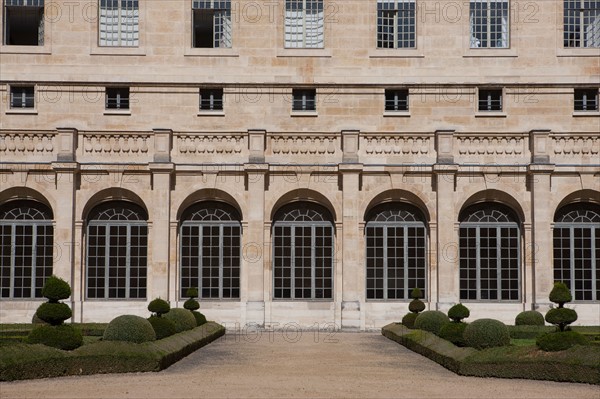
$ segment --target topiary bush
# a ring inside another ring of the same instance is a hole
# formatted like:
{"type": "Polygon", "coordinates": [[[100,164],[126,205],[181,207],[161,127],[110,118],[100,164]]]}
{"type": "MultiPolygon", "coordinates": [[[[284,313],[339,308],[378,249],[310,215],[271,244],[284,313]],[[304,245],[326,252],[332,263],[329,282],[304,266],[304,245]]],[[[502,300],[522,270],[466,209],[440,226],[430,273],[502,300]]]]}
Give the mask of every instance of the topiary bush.
{"type": "Polygon", "coordinates": [[[67,304],[61,303],[54,303],[46,302],[39,306],[36,312],[37,317],[41,320],[53,326],[57,326],[63,324],[64,320],[66,320],[72,317],[72,312],[70,308],[67,304]]]}
{"type": "Polygon", "coordinates": [[[584,336],[574,331],[565,331],[563,332],[556,332],[544,334],[536,339],[536,345],[542,350],[548,352],[560,351],[568,349],[576,345],[585,345],[589,344],[589,340],[584,336]]]}
{"type": "Polygon", "coordinates": [[[439,337],[445,339],[451,342],[455,345],[461,347],[466,346],[465,341],[463,335],[467,325],[466,323],[458,322],[451,322],[443,325],[439,332],[439,337]]]}
{"type": "Polygon", "coordinates": [[[160,298],[157,298],[150,302],[148,306],[148,310],[156,317],[160,317],[164,314],[168,313],[170,309],[170,306],[168,302],[160,298]]]}
{"type": "Polygon", "coordinates": [[[405,326],[410,329],[413,329],[414,327],[414,323],[418,315],[418,313],[408,313],[402,318],[402,322],[401,323],[405,326]]]}
{"type": "Polygon", "coordinates": [[[558,304],[561,309],[566,302],[571,302],[572,296],[568,287],[564,283],[560,282],[555,282],[553,288],[550,293],[549,296],[550,301],[558,304]]]}
{"type": "Polygon", "coordinates": [[[463,334],[464,340],[466,345],[477,349],[483,349],[493,347],[505,346],[510,344],[510,336],[509,331],[506,325],[498,320],[490,319],[479,319],[470,324],[467,325],[463,334]]]}
{"type": "Polygon", "coordinates": [[[187,299],[184,303],[183,307],[188,310],[192,311],[196,311],[200,306],[198,302],[198,301],[193,298],[187,299]]]}
{"type": "Polygon", "coordinates": [[[201,313],[196,311],[192,311],[192,313],[196,321],[196,325],[199,326],[200,326],[206,323],[207,321],[206,317],[201,313]]]}
{"type": "Polygon", "coordinates": [[[446,324],[450,322],[446,314],[440,311],[434,311],[430,310],[419,314],[415,320],[414,328],[424,330],[438,335],[441,328],[446,324]]]}
{"type": "Polygon", "coordinates": [[[148,320],[152,326],[154,330],[157,340],[159,340],[175,334],[177,333],[175,323],[174,325],[173,321],[163,317],[157,316],[151,316],[148,320]]]}
{"type": "Polygon", "coordinates": [[[71,291],[70,287],[68,283],[62,279],[58,277],[53,275],[47,279],[42,289],[42,296],[48,299],[50,303],[57,303],[58,301],[68,299],[71,295],[71,291]]]}
{"type": "Polygon", "coordinates": [[[414,298],[409,304],[409,311],[411,312],[404,316],[402,320],[402,324],[409,328],[414,328],[414,323],[419,313],[425,310],[426,306],[419,298],[423,297],[422,292],[419,288],[414,288],[411,293],[411,298],[414,298]]]}
{"type": "Polygon", "coordinates": [[[451,307],[448,312],[448,316],[452,321],[456,323],[460,323],[463,319],[467,318],[470,316],[470,312],[468,308],[465,306],[459,303],[451,307]]]}
{"type": "Polygon", "coordinates": [[[545,320],[549,323],[557,326],[560,331],[565,331],[568,325],[576,321],[578,316],[575,310],[562,307],[564,308],[554,308],[549,310],[545,316],[545,320]]]}
{"type": "Polygon", "coordinates": [[[518,314],[515,319],[515,325],[522,325],[541,326],[545,326],[544,317],[540,312],[533,310],[529,311],[525,311],[518,314]]]}
{"type": "Polygon", "coordinates": [[[196,319],[191,311],[184,309],[174,308],[164,315],[164,317],[172,321],[175,325],[177,333],[178,332],[194,329],[197,325],[196,319]]]}
{"type": "Polygon", "coordinates": [[[80,347],[83,343],[83,337],[80,330],[70,325],[61,325],[57,326],[43,325],[32,330],[25,340],[26,343],[31,344],[41,344],[64,350],[72,350],[80,347]]]}
{"type": "Polygon", "coordinates": [[[103,340],[108,341],[124,341],[137,343],[141,343],[156,340],[156,334],[152,325],[149,321],[141,317],[133,315],[123,315],[117,317],[110,322],[104,332],[103,340]]]}

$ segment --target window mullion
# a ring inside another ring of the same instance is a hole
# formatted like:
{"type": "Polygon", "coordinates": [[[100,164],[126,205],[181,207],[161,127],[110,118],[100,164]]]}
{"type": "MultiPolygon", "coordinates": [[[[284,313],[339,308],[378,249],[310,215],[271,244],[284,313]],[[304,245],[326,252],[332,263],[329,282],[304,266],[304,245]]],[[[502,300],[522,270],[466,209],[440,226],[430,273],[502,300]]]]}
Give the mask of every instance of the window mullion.
{"type": "Polygon", "coordinates": [[[393,48],[398,48],[400,47],[398,31],[400,14],[399,7],[399,6],[396,0],[394,7],[395,5],[394,25],[392,43],[393,41],[393,48]]]}
{"type": "MultiPolygon", "coordinates": [[[[503,299],[502,295],[502,291],[503,287],[502,281],[503,261],[501,249],[502,231],[504,228],[508,233],[512,229],[509,227],[496,227],[496,263],[497,299],[499,300],[503,299]]],[[[509,251],[509,256],[508,261],[510,262],[510,240],[508,249],[509,251]]],[[[510,281],[510,263],[508,269],[509,271],[509,283],[510,281]]]]}
{"type": "Polygon", "coordinates": [[[131,226],[129,223],[126,227],[126,266],[125,264],[126,270],[125,293],[125,299],[130,299],[130,278],[131,270],[130,272],[131,260],[131,226]]]}
{"type": "Polygon", "coordinates": [[[224,265],[223,258],[223,225],[219,225],[219,299],[223,299],[223,263],[224,265]]]}
{"type": "Polygon", "coordinates": [[[316,299],[316,261],[315,257],[316,257],[315,251],[316,241],[316,228],[314,224],[311,227],[311,299],[316,299]]]}
{"type": "Polygon", "coordinates": [[[9,298],[14,298],[15,278],[16,256],[16,224],[12,222],[11,227],[11,248],[12,248],[11,252],[10,275],[9,298]]]}
{"type": "Polygon", "coordinates": [[[596,259],[595,237],[595,233],[596,229],[592,226],[590,226],[591,248],[591,269],[592,291],[592,300],[600,300],[597,296],[597,278],[596,280],[597,272],[597,263],[598,259],[596,259]]]}
{"type": "Polygon", "coordinates": [[[104,278],[104,286],[105,290],[104,294],[104,298],[107,299],[110,297],[109,292],[109,287],[110,271],[109,267],[110,251],[110,232],[113,227],[109,224],[105,224],[105,246],[104,267],[105,271],[104,278]]]}
{"type": "Polygon", "coordinates": [[[409,255],[408,244],[409,239],[408,236],[408,226],[404,225],[403,228],[403,239],[404,253],[403,260],[404,274],[403,284],[404,292],[404,299],[410,298],[408,290],[410,289],[408,284],[409,276],[409,269],[408,271],[409,266],[408,253],[409,255]]]}
{"type": "Polygon", "coordinates": [[[570,258],[570,288],[576,300],[577,294],[576,290],[575,271],[575,245],[574,238],[575,232],[575,228],[576,227],[572,226],[569,228],[570,232],[569,242],[570,248],[569,254],[570,258]]]}
{"type": "Polygon", "coordinates": [[[32,258],[31,267],[32,267],[31,274],[31,289],[30,298],[35,298],[35,294],[36,272],[37,250],[37,224],[32,224],[32,245],[31,254],[32,258]]]}
{"type": "MultiPolygon", "coordinates": [[[[197,283],[199,292],[199,297],[202,298],[203,282],[203,271],[204,267],[203,260],[203,245],[204,225],[198,225],[198,234],[199,238],[198,243],[198,279],[197,283]]],[[[182,291],[182,296],[184,294],[182,291]]]]}
{"type": "Polygon", "coordinates": [[[477,226],[475,230],[476,230],[476,299],[481,300],[481,272],[480,251],[481,247],[480,238],[480,226],[477,226]]]}
{"type": "Polygon", "coordinates": [[[295,278],[296,274],[295,259],[295,226],[293,223],[290,227],[291,243],[290,241],[291,247],[291,259],[290,263],[291,271],[290,275],[291,283],[290,285],[291,289],[291,294],[290,296],[292,300],[295,299],[295,278]]]}
{"type": "Polygon", "coordinates": [[[387,250],[388,252],[387,243],[387,239],[389,226],[385,225],[382,229],[383,241],[383,279],[383,299],[388,299],[387,290],[388,292],[388,261],[387,250]]]}

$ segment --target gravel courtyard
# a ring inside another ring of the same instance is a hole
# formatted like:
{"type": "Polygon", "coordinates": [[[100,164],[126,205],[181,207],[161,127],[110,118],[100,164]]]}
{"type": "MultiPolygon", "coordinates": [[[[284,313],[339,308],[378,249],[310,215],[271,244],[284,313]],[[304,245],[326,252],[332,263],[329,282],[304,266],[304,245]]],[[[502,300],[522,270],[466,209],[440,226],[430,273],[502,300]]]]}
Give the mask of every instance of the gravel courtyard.
{"type": "Polygon", "coordinates": [[[0,383],[0,398],[95,398],[201,398],[228,397],[277,398],[281,397],[340,398],[482,398],[486,399],[505,398],[585,398],[600,399],[599,387],[590,385],[519,380],[485,379],[458,376],[435,363],[408,350],[376,333],[338,333],[331,335],[309,331],[300,333],[288,331],[286,336],[282,332],[242,335],[229,334],[210,345],[199,350],[161,373],[145,373],[73,377],[5,383],[0,383]]]}

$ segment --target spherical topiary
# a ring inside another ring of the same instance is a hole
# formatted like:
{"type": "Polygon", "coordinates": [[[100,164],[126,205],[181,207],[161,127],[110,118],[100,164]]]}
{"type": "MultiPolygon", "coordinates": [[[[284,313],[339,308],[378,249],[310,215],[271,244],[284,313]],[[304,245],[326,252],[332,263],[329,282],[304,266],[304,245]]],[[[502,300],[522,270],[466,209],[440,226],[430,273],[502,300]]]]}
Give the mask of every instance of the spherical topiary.
{"type": "Polygon", "coordinates": [[[194,311],[200,308],[199,302],[192,298],[189,299],[184,302],[184,303],[183,307],[188,310],[193,311],[194,311]]]}
{"type": "Polygon", "coordinates": [[[466,345],[477,349],[483,349],[493,347],[504,346],[510,344],[510,336],[509,331],[506,325],[498,320],[490,319],[479,319],[468,325],[467,326],[463,334],[464,340],[466,345]]]}
{"type": "Polygon", "coordinates": [[[72,312],[70,308],[67,304],[61,303],[54,303],[46,302],[39,306],[36,312],[37,317],[45,322],[55,326],[62,324],[66,320],[72,317],[72,312]]]}
{"type": "Polygon", "coordinates": [[[163,317],[155,316],[151,316],[148,320],[152,326],[156,335],[156,339],[159,340],[165,338],[174,334],[177,332],[175,325],[172,320],[163,317]]]}
{"type": "Polygon", "coordinates": [[[123,315],[117,317],[110,322],[104,331],[103,340],[108,341],[124,341],[138,343],[153,341],[156,339],[156,335],[152,326],[149,321],[141,317],[133,315],[123,315]]]}
{"type": "Polygon", "coordinates": [[[177,308],[174,308],[164,315],[164,317],[174,322],[177,332],[180,332],[193,329],[197,326],[196,320],[193,314],[189,310],[177,308]]]}
{"type": "Polygon", "coordinates": [[[442,338],[447,340],[460,347],[465,346],[465,343],[463,335],[467,325],[466,323],[458,322],[445,323],[440,330],[439,335],[442,338]]]}
{"type": "Polygon", "coordinates": [[[558,304],[561,309],[565,303],[572,301],[572,296],[569,290],[565,283],[559,282],[554,282],[554,286],[549,295],[549,299],[553,302],[558,304]]]}
{"type": "Polygon", "coordinates": [[[192,313],[196,321],[196,325],[199,326],[200,326],[206,323],[207,321],[205,316],[202,313],[195,311],[190,312],[192,313]]]}
{"type": "Polygon", "coordinates": [[[533,310],[525,311],[518,314],[515,319],[515,325],[527,325],[540,326],[544,326],[545,322],[544,321],[544,316],[540,312],[533,310]]]}
{"type": "Polygon", "coordinates": [[[25,342],[29,344],[41,344],[64,350],[72,350],[80,347],[83,343],[83,338],[80,330],[70,325],[60,325],[56,326],[46,325],[42,325],[33,329],[26,338],[25,342]]]}
{"type": "Polygon", "coordinates": [[[536,344],[541,350],[549,352],[566,350],[575,345],[587,345],[589,342],[585,336],[574,331],[566,331],[564,332],[554,332],[545,334],[537,338],[536,344]]]}
{"type": "Polygon", "coordinates": [[[446,314],[440,311],[433,311],[429,310],[419,314],[415,320],[414,328],[424,330],[438,335],[440,330],[445,324],[450,322],[446,314]]]}
{"type": "Polygon", "coordinates": [[[50,276],[46,281],[42,289],[42,295],[49,300],[49,302],[53,303],[69,298],[71,295],[71,291],[70,287],[68,283],[62,279],[55,276],[50,276]]]}
{"type": "Polygon", "coordinates": [[[421,312],[425,310],[426,306],[421,300],[417,299],[413,299],[409,304],[409,311],[416,314],[421,312]]]}
{"type": "Polygon", "coordinates": [[[560,331],[564,331],[567,326],[572,323],[576,321],[578,317],[575,310],[562,307],[564,308],[554,308],[549,310],[545,316],[545,320],[549,323],[557,326],[560,331]]]}
{"type": "Polygon", "coordinates": [[[158,317],[170,311],[170,307],[169,303],[162,299],[158,298],[150,302],[148,306],[148,310],[153,313],[158,317]]]}
{"type": "Polygon", "coordinates": [[[408,328],[411,329],[415,328],[414,327],[414,323],[419,314],[415,313],[414,313],[410,312],[412,313],[407,313],[402,319],[402,324],[408,328]]]}
{"type": "Polygon", "coordinates": [[[190,298],[194,298],[198,297],[198,289],[196,288],[188,288],[186,291],[186,296],[190,298]]]}
{"type": "Polygon", "coordinates": [[[463,305],[459,303],[451,307],[448,312],[448,317],[454,321],[455,323],[459,323],[463,319],[467,318],[470,316],[470,312],[468,308],[463,305]]]}

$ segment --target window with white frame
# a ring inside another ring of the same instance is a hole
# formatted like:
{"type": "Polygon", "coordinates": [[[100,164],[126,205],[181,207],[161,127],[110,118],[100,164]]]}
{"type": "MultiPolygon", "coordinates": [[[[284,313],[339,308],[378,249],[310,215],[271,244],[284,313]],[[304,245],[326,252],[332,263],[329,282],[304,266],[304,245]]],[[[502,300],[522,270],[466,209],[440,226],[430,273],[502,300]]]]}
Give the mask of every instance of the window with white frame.
{"type": "Polygon", "coordinates": [[[478,301],[516,301],[520,299],[521,266],[520,257],[520,229],[518,220],[509,208],[494,203],[485,203],[465,209],[460,216],[459,241],[460,267],[460,299],[478,301]]]}
{"type": "Polygon", "coordinates": [[[44,46],[44,0],[4,0],[4,45],[44,46]]]}
{"type": "Polygon", "coordinates": [[[184,212],[180,229],[180,257],[181,277],[180,296],[184,297],[188,288],[198,288],[199,297],[205,299],[236,299],[240,297],[241,227],[241,219],[238,212],[230,205],[218,202],[202,202],[194,205],[184,212]]]}
{"type": "Polygon", "coordinates": [[[139,0],[99,0],[99,46],[116,47],[135,47],[139,45],[139,0]]]}
{"type": "Polygon", "coordinates": [[[416,48],[416,0],[377,0],[377,48],[416,48]]]}
{"type": "Polygon", "coordinates": [[[273,261],[274,299],[287,299],[292,300],[333,299],[334,228],[333,221],[330,213],[322,206],[310,203],[299,202],[287,205],[280,209],[274,217],[272,230],[273,248],[273,261]]]}
{"type": "Polygon", "coordinates": [[[599,92],[598,88],[588,88],[586,89],[574,89],[574,111],[599,111],[599,92]]]}
{"type": "Polygon", "coordinates": [[[24,200],[18,200],[6,203],[0,207],[0,297],[4,299],[21,299],[42,298],[42,289],[47,278],[52,275],[53,267],[53,216],[51,210],[46,206],[36,201],[24,200]]]}
{"type": "Polygon", "coordinates": [[[324,48],[324,0],[285,0],[285,48],[324,48]]]}
{"type": "Polygon", "coordinates": [[[600,301],[600,206],[588,203],[578,203],[563,207],[556,212],[553,234],[554,280],[564,282],[570,289],[576,301],[600,301]]]}
{"type": "Polygon", "coordinates": [[[470,48],[509,48],[509,0],[470,0],[470,48]]]}
{"type": "Polygon", "coordinates": [[[10,86],[10,108],[13,109],[25,108],[26,109],[31,109],[35,107],[35,90],[34,86],[10,86]]]}
{"type": "Polygon", "coordinates": [[[426,294],[426,255],[427,251],[425,222],[421,212],[415,207],[405,204],[392,203],[380,206],[371,211],[368,216],[365,233],[366,243],[366,269],[367,299],[392,300],[409,300],[412,289],[419,288],[426,294]]]}
{"type": "Polygon", "coordinates": [[[192,12],[193,36],[192,40],[194,48],[232,48],[232,33],[231,4],[230,0],[223,1],[219,0],[194,0],[192,4],[192,12]]]}
{"type": "Polygon", "coordinates": [[[86,266],[87,299],[145,299],[147,290],[147,262],[148,236],[147,213],[140,206],[124,201],[113,201],[96,206],[90,213],[87,223],[86,266]]]}
{"type": "Polygon", "coordinates": [[[600,48],[600,0],[563,0],[564,12],[564,48],[600,48]]]}

